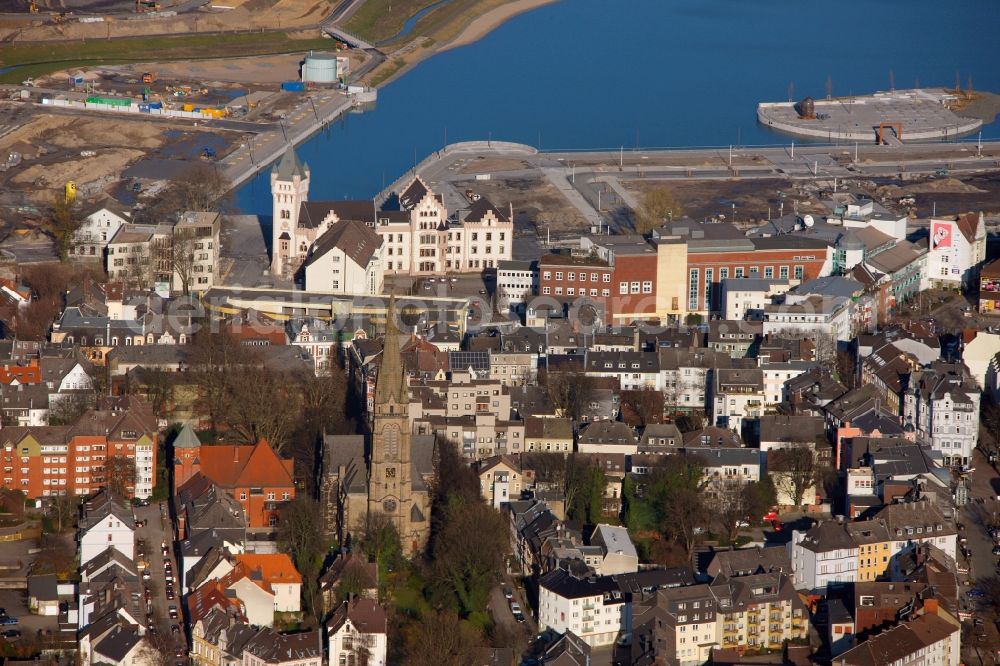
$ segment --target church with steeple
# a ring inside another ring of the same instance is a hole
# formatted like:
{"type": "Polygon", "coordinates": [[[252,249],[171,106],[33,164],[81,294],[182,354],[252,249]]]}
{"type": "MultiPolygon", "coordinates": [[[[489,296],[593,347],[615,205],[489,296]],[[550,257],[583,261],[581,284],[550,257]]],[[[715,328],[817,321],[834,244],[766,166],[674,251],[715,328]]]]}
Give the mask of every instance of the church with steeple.
{"type": "Polygon", "coordinates": [[[410,423],[410,395],[400,353],[400,334],[396,323],[395,300],[390,298],[383,348],[376,381],[371,435],[367,447],[362,436],[328,436],[324,438],[320,482],[321,503],[328,532],[343,542],[351,535],[359,536],[369,514],[383,514],[391,520],[399,534],[404,553],[410,555],[421,552],[426,547],[430,526],[430,502],[429,483],[433,476],[434,437],[427,435],[413,435],[410,423]]]}

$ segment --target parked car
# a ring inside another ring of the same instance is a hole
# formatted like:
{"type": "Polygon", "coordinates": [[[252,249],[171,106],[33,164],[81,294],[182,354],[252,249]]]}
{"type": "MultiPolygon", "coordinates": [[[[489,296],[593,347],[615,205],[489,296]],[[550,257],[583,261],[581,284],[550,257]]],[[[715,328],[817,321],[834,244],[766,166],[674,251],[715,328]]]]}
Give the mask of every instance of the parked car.
{"type": "Polygon", "coordinates": [[[992,550],[992,554],[996,555],[1000,555],[1000,545],[996,545],[992,550]]]}
{"type": "Polygon", "coordinates": [[[176,605],[170,605],[168,608],[168,614],[171,619],[177,619],[178,615],[177,609],[176,605]]]}
{"type": "Polygon", "coordinates": [[[11,629],[3,632],[3,637],[8,640],[13,639],[20,638],[22,633],[18,630],[11,629]]]}
{"type": "Polygon", "coordinates": [[[175,593],[174,588],[171,586],[166,588],[166,595],[168,600],[174,600],[175,598],[175,593]]]}
{"type": "Polygon", "coordinates": [[[6,626],[17,625],[19,622],[17,618],[5,615],[2,617],[0,617],[0,626],[6,626]]]}
{"type": "Polygon", "coordinates": [[[521,613],[521,609],[517,601],[511,601],[510,604],[510,608],[512,613],[516,614],[517,613],[521,613]]]}
{"type": "Polygon", "coordinates": [[[503,587],[503,591],[505,598],[509,601],[513,599],[513,593],[512,589],[508,587],[503,587]]]}

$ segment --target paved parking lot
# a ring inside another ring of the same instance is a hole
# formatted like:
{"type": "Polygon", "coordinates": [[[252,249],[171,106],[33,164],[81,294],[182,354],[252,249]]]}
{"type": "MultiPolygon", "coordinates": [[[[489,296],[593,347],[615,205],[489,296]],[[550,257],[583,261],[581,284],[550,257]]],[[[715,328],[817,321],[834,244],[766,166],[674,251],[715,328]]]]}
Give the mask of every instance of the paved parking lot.
{"type": "Polygon", "coordinates": [[[26,590],[0,590],[0,608],[5,609],[8,615],[18,619],[18,625],[0,627],[0,631],[5,631],[9,629],[15,629],[21,631],[24,636],[35,636],[39,630],[57,631],[58,616],[43,616],[31,614],[28,608],[26,590]]]}

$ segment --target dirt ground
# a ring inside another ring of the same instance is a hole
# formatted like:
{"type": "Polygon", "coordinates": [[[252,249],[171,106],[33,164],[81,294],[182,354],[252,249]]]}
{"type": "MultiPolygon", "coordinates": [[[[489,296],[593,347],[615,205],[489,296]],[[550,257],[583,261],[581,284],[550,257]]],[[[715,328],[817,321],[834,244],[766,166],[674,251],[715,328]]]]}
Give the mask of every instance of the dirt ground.
{"type": "Polygon", "coordinates": [[[912,195],[916,200],[916,213],[918,217],[930,217],[937,210],[938,214],[949,214],[964,211],[982,211],[987,215],[1000,215],[1000,173],[992,173],[959,179],[954,178],[926,179],[905,184],[879,182],[875,188],[869,187],[869,193],[877,200],[884,198],[890,203],[905,195],[912,195]]]}
{"type": "Polygon", "coordinates": [[[158,149],[164,145],[169,126],[115,118],[82,118],[77,116],[38,114],[22,126],[0,138],[0,156],[11,150],[21,151],[26,145],[38,150],[39,154],[23,161],[0,176],[0,188],[24,192],[25,202],[44,203],[50,199],[53,191],[62,187],[68,181],[76,181],[81,197],[95,195],[117,180],[124,169],[149,151],[158,149]],[[82,150],[95,151],[95,155],[86,157],[79,155],[82,150]]]}
{"type": "MultiPolygon", "coordinates": [[[[326,0],[238,0],[221,3],[234,9],[221,11],[199,11],[145,20],[110,20],[94,23],[80,23],[76,21],[52,22],[50,17],[43,14],[27,15],[23,20],[8,20],[0,22],[0,41],[7,41],[14,38],[25,41],[73,40],[133,36],[137,37],[161,34],[177,34],[241,30],[260,28],[292,28],[318,25],[329,13],[332,5],[326,0]]],[[[160,0],[162,11],[168,11],[173,2],[160,0]]],[[[113,6],[112,11],[120,12],[121,8],[113,6]]]]}
{"type": "MultiPolygon", "coordinates": [[[[239,83],[247,86],[278,85],[285,81],[298,79],[303,54],[288,54],[284,55],[263,56],[227,59],[216,59],[159,63],[143,63],[120,66],[115,69],[135,75],[154,70],[161,79],[166,79],[190,81],[194,80],[209,85],[216,83],[239,83]]],[[[362,53],[351,51],[344,51],[339,54],[350,58],[352,70],[360,66],[367,57],[362,53]]]]}
{"type": "Polygon", "coordinates": [[[501,171],[509,171],[530,168],[528,161],[512,158],[490,157],[481,156],[474,159],[466,160],[459,170],[460,173],[467,174],[490,173],[501,171]]]}
{"type": "Polygon", "coordinates": [[[666,186],[672,191],[685,216],[698,221],[718,217],[729,220],[733,215],[733,204],[736,204],[735,214],[737,223],[755,224],[767,219],[769,212],[772,217],[778,216],[779,209],[784,201],[784,213],[789,213],[796,209],[801,213],[820,212],[824,210],[815,198],[789,181],[782,179],[756,179],[752,180],[691,180],[666,182],[653,180],[633,181],[622,181],[625,187],[641,196],[650,190],[666,186]]]}
{"type": "MultiPolygon", "coordinates": [[[[457,190],[462,191],[468,188],[488,198],[502,210],[507,210],[508,203],[513,205],[515,228],[518,232],[544,232],[546,223],[551,224],[552,233],[575,230],[587,230],[587,222],[554,186],[540,176],[538,178],[496,179],[485,181],[472,180],[453,183],[457,190]]],[[[509,160],[518,164],[518,160],[509,160]]]]}

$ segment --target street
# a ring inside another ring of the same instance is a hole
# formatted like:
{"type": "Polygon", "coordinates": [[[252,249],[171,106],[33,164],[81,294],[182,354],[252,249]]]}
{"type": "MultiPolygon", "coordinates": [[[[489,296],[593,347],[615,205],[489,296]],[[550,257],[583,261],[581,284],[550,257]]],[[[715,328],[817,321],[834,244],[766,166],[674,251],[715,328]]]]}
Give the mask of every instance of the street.
{"type": "Polygon", "coordinates": [[[144,507],[135,506],[136,519],[146,523],[136,529],[137,545],[141,540],[144,544],[142,550],[152,576],[142,584],[151,591],[151,602],[147,602],[147,611],[151,608],[154,620],[151,624],[151,631],[155,628],[155,635],[165,641],[165,645],[170,647],[172,656],[178,657],[187,653],[187,647],[183,622],[183,617],[181,597],[182,591],[177,580],[179,573],[173,554],[173,535],[166,501],[144,507]],[[166,595],[164,558],[161,546],[165,542],[167,546],[168,558],[171,562],[174,579],[175,598],[169,601],[166,595]],[[168,617],[168,608],[172,605],[177,608],[178,618],[173,620],[168,617]],[[178,626],[177,632],[173,632],[173,626],[178,626]]]}

